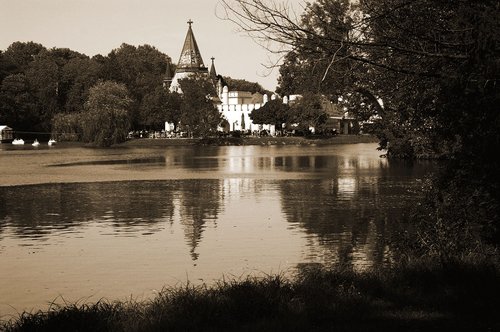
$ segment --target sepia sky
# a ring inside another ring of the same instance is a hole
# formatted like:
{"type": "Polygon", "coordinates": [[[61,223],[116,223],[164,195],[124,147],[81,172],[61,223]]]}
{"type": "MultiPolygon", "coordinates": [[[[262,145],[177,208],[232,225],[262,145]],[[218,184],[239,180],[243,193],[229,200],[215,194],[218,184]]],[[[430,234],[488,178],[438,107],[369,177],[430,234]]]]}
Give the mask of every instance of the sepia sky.
{"type": "MultiPolygon", "coordinates": [[[[217,17],[216,12],[221,13],[222,8],[218,0],[0,0],[0,50],[4,50],[14,41],[32,41],[40,43],[46,47],[68,48],[92,56],[98,54],[107,55],[111,50],[119,47],[123,43],[138,45],[149,44],[172,57],[173,61],[177,64],[188,26],[186,22],[190,19],[194,20],[193,28],[205,65],[210,67],[210,58],[214,55],[217,72],[223,75],[260,82],[267,90],[275,91],[278,69],[271,72],[262,65],[271,63],[277,59],[244,34],[236,31],[237,27],[229,21],[223,21],[217,17]]],[[[292,0],[291,3],[302,3],[302,0],[292,0]]]]}

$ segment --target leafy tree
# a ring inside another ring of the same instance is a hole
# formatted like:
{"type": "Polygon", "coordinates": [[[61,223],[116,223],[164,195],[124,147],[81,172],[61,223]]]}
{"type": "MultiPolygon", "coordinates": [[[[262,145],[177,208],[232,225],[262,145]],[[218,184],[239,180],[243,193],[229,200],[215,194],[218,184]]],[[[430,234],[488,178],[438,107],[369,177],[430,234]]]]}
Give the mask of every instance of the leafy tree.
{"type": "Polygon", "coordinates": [[[223,78],[226,83],[231,91],[247,91],[253,93],[259,92],[258,93],[271,95],[273,93],[269,91],[264,89],[259,83],[253,82],[248,81],[243,79],[234,79],[230,77],[225,77],[223,78]]]}
{"type": "MultiPolygon", "coordinates": [[[[497,110],[500,99],[498,80],[500,76],[500,55],[498,49],[500,42],[500,28],[497,14],[500,8],[498,1],[362,0],[353,4],[346,0],[319,0],[308,4],[299,19],[286,4],[279,2],[234,0],[230,3],[223,0],[230,19],[255,38],[269,45],[269,41],[293,50],[294,54],[289,54],[282,72],[281,89],[285,91],[296,76],[299,82],[293,89],[308,91],[309,86],[319,87],[318,92],[338,93],[347,107],[361,108],[364,118],[370,111],[382,117],[377,124],[381,148],[386,149],[388,157],[420,158],[436,157],[448,160],[445,170],[431,192],[432,202],[425,214],[427,221],[445,220],[446,232],[455,229],[480,230],[496,238],[495,242],[500,244],[500,184],[495,173],[500,164],[490,156],[496,155],[492,148],[500,142],[500,114],[497,110]],[[455,219],[472,227],[455,227],[455,219]],[[316,75],[313,68],[321,68],[322,75],[316,75]]],[[[425,232],[439,234],[439,230],[428,228],[425,232]]]]}
{"type": "Polygon", "coordinates": [[[36,97],[37,111],[40,122],[40,126],[44,132],[49,130],[52,117],[59,112],[58,102],[59,86],[59,68],[55,60],[46,52],[41,52],[28,66],[26,70],[26,77],[33,95],[36,97]]]}
{"type": "Polygon", "coordinates": [[[0,87],[0,123],[4,123],[8,124],[16,130],[33,130],[39,122],[37,111],[35,98],[30,91],[27,80],[24,74],[11,74],[4,79],[0,87]]]}
{"type": "Polygon", "coordinates": [[[291,106],[292,117],[294,122],[298,124],[298,128],[302,130],[307,130],[311,127],[314,127],[316,130],[321,131],[323,125],[327,122],[328,117],[325,111],[324,112],[322,97],[318,95],[314,94],[306,94],[291,106]]]}
{"type": "Polygon", "coordinates": [[[89,142],[101,146],[108,146],[125,141],[130,127],[129,109],[131,102],[125,85],[110,81],[98,82],[89,90],[89,96],[85,104],[85,111],[81,115],[82,138],[85,142],[89,142]]]}
{"type": "Polygon", "coordinates": [[[70,109],[82,111],[84,99],[80,96],[76,96],[77,91],[83,94],[87,93],[91,85],[97,81],[97,73],[90,65],[74,68],[76,64],[90,63],[89,58],[84,55],[65,48],[55,48],[48,50],[43,50],[38,53],[28,65],[25,72],[32,93],[36,98],[37,110],[40,121],[39,128],[43,131],[49,131],[52,118],[57,114],[61,112],[67,111],[66,107],[70,106],[70,109]],[[93,78],[83,88],[79,83],[86,80],[89,76],[93,78]],[[78,100],[74,100],[75,96],[78,100]],[[67,105],[69,101],[71,105],[67,105]]]}
{"type": "Polygon", "coordinates": [[[85,57],[77,57],[70,60],[63,66],[59,86],[59,94],[61,90],[65,91],[65,96],[61,101],[62,111],[71,113],[83,111],[84,102],[88,99],[89,90],[102,76],[101,72],[102,72],[103,65],[96,60],[85,57]]]}
{"type": "Polygon", "coordinates": [[[133,117],[134,124],[137,125],[139,120],[139,109],[143,98],[150,92],[155,90],[158,86],[162,86],[163,77],[165,73],[168,57],[152,46],[146,45],[136,47],[124,43],[117,49],[110,52],[104,60],[104,75],[105,79],[114,81],[125,84],[131,94],[132,104],[131,108],[133,117]]]}
{"type": "Polygon", "coordinates": [[[208,137],[213,135],[217,132],[217,128],[222,120],[220,114],[211,98],[215,93],[213,83],[202,77],[192,77],[194,78],[180,80],[181,88],[183,92],[180,106],[181,114],[181,119],[180,121],[182,128],[188,132],[190,136],[199,137],[208,137]]]}
{"type": "Polygon", "coordinates": [[[4,53],[4,62],[8,65],[8,69],[9,73],[24,73],[29,65],[35,58],[38,54],[47,50],[43,45],[37,43],[31,42],[13,42],[7,49],[4,53]]]}
{"type": "MultiPolygon", "coordinates": [[[[452,94],[458,92],[453,85],[462,90],[458,95],[463,94],[473,86],[493,86],[498,71],[496,46],[499,38],[498,27],[494,22],[499,3],[492,1],[478,2],[460,1],[454,2],[426,0],[407,1],[399,0],[364,0],[355,5],[346,0],[320,0],[307,4],[304,14],[298,19],[286,4],[278,2],[236,0],[230,4],[224,0],[229,17],[252,36],[264,43],[271,41],[293,48],[294,54],[290,54],[286,60],[282,75],[281,89],[287,92],[295,79],[299,82],[293,92],[308,91],[340,95],[349,105],[360,104],[362,100],[379,101],[372,104],[372,110],[380,112],[383,120],[396,119],[401,115],[401,124],[406,129],[389,139],[417,142],[412,157],[419,156],[419,151],[429,151],[437,155],[445,155],[452,151],[443,150],[442,146],[455,146],[462,133],[426,139],[430,131],[437,135],[439,126],[450,128],[449,123],[440,123],[438,114],[444,114],[438,99],[449,99],[452,94]],[[430,144],[423,149],[418,145],[427,140],[430,144]],[[433,144],[445,140],[445,144],[433,144]]],[[[388,155],[398,156],[397,144],[382,144],[382,148],[388,149],[388,155]]],[[[385,123],[383,127],[398,127],[397,123],[385,123]]],[[[381,143],[388,142],[389,137],[381,137],[381,143]]]]}
{"type": "Polygon", "coordinates": [[[4,78],[8,76],[10,73],[14,71],[14,66],[7,57],[3,51],[0,51],[0,83],[2,82],[4,78]]]}
{"type": "Polygon", "coordinates": [[[158,86],[155,90],[145,96],[142,101],[140,108],[140,118],[139,123],[143,126],[156,129],[163,128],[166,121],[174,124],[174,132],[177,128],[177,126],[181,118],[181,100],[182,96],[176,92],[171,93],[161,86],[158,86]]]}
{"type": "Polygon", "coordinates": [[[253,110],[249,115],[251,120],[256,124],[271,124],[275,125],[276,130],[282,131],[282,125],[290,123],[294,119],[291,111],[289,106],[279,99],[275,99],[268,102],[263,106],[258,109],[253,110]]]}
{"type": "Polygon", "coordinates": [[[58,140],[63,141],[78,141],[82,140],[83,129],[82,126],[82,120],[83,116],[82,113],[60,113],[55,115],[52,121],[52,137],[58,140]]]}
{"type": "MultiPolygon", "coordinates": [[[[4,105],[1,111],[1,117],[9,119],[9,124],[18,128],[22,127],[31,131],[48,131],[55,116],[61,113],[79,113],[83,111],[85,102],[89,95],[89,89],[101,79],[114,81],[125,84],[130,92],[131,104],[129,108],[129,116],[136,126],[139,120],[139,110],[145,96],[150,94],[161,85],[168,57],[151,46],[147,45],[137,47],[125,44],[118,49],[114,50],[107,56],[98,55],[92,58],[80,53],[64,48],[57,48],[47,49],[39,44],[31,42],[27,43],[15,42],[5,51],[0,53],[0,85],[9,75],[22,74],[23,88],[25,93],[16,97],[12,95],[12,85],[7,82],[9,92],[4,91],[0,105],[4,105]],[[21,118],[26,120],[21,123],[11,114],[25,113],[21,118]],[[18,105],[26,100],[27,105],[18,105]],[[22,111],[14,111],[15,107],[22,111]],[[26,99],[29,94],[30,98],[26,99]]],[[[166,108],[166,116],[170,119],[179,121],[179,106],[177,105],[173,113],[172,107],[166,108]]],[[[176,97],[172,97],[169,103],[174,105],[176,97]]]]}

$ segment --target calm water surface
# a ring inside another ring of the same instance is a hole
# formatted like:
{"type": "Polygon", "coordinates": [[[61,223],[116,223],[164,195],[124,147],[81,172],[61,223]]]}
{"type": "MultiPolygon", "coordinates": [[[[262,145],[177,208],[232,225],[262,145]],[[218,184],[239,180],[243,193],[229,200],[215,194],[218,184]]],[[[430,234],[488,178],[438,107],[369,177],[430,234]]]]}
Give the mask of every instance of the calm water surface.
{"type": "Polygon", "coordinates": [[[293,272],[296,268],[310,263],[333,264],[341,261],[361,270],[382,264],[391,259],[391,251],[385,241],[391,234],[391,224],[397,221],[405,207],[419,198],[423,178],[432,169],[432,165],[395,162],[380,158],[375,144],[308,146],[180,147],[96,150],[74,147],[47,149],[0,147],[0,170],[5,173],[0,182],[0,319],[24,310],[48,309],[48,302],[95,301],[99,299],[148,299],[163,287],[192,282],[211,283],[223,277],[237,278],[250,274],[293,272]],[[11,185],[17,179],[27,179],[35,185],[11,185]]]}

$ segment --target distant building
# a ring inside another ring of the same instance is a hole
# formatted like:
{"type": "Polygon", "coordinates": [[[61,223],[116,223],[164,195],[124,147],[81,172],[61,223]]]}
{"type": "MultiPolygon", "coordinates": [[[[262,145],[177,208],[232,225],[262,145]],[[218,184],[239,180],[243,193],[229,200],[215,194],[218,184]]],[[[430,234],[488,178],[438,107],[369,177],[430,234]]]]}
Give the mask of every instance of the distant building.
{"type": "Polygon", "coordinates": [[[339,105],[335,104],[324,98],[322,102],[322,106],[328,117],[326,124],[326,129],[332,129],[336,130],[340,134],[359,134],[359,124],[356,118],[349,114],[349,112],[343,110],[339,105]]]}
{"type": "Polygon", "coordinates": [[[170,72],[171,70],[169,62],[167,66],[167,72],[164,79],[164,86],[169,88],[170,92],[177,92],[182,93],[179,82],[180,80],[196,76],[200,76],[208,78],[209,76],[208,68],[204,64],[201,54],[192,29],[192,25],[193,21],[189,20],[188,22],[189,26],[188,30],[181,53],[173,78],[170,72]]]}
{"type": "MultiPolygon", "coordinates": [[[[256,131],[264,129],[274,132],[273,126],[267,125],[254,125],[249,115],[253,110],[262,107],[268,100],[268,96],[244,91],[230,91],[222,76],[217,74],[213,56],[210,70],[205,66],[197,43],[193,32],[192,25],[193,22],[190,20],[187,22],[189,26],[179,60],[175,72],[172,76],[170,63],[168,63],[166,73],[163,81],[166,88],[173,92],[177,92],[182,93],[179,81],[186,78],[203,77],[212,81],[218,95],[213,97],[219,111],[225,120],[225,125],[221,126],[220,130],[231,131],[256,131]]],[[[171,124],[166,124],[166,130],[173,127],[171,124]]]]}
{"type": "Polygon", "coordinates": [[[5,125],[0,125],[0,142],[9,142],[13,140],[13,129],[5,125]]]}
{"type": "Polygon", "coordinates": [[[265,129],[274,134],[274,126],[268,125],[259,125],[253,123],[249,116],[252,111],[261,107],[268,102],[268,96],[259,94],[260,93],[253,94],[249,92],[241,91],[229,91],[228,86],[224,86],[219,97],[221,102],[221,103],[217,105],[218,110],[227,121],[227,127],[222,129],[225,131],[260,131],[265,129]]]}
{"type": "MultiPolygon", "coordinates": [[[[201,77],[211,81],[215,88],[217,96],[213,96],[213,100],[222,116],[226,120],[220,125],[220,130],[226,131],[249,131],[253,132],[267,130],[272,136],[275,132],[274,125],[264,125],[254,124],[250,118],[251,111],[262,107],[268,102],[270,96],[244,91],[231,91],[229,86],[226,83],[222,75],[217,74],[215,67],[214,57],[211,58],[212,61],[210,70],[205,66],[197,43],[193,31],[192,26],[193,22],[190,20],[187,22],[189,26],[179,60],[174,73],[171,72],[171,67],[170,60],[168,60],[166,73],[163,80],[165,88],[168,88],[172,92],[177,92],[182,93],[179,81],[186,78],[201,77]]],[[[323,108],[328,115],[327,128],[334,129],[339,133],[347,134],[356,133],[359,127],[355,119],[335,105],[325,99],[323,103],[323,108]]],[[[283,98],[284,103],[294,103],[302,97],[301,95],[290,95],[283,98]]],[[[173,124],[166,123],[165,130],[169,131],[173,130],[173,124]]],[[[270,98],[275,99],[277,95],[272,95],[270,98]]]]}

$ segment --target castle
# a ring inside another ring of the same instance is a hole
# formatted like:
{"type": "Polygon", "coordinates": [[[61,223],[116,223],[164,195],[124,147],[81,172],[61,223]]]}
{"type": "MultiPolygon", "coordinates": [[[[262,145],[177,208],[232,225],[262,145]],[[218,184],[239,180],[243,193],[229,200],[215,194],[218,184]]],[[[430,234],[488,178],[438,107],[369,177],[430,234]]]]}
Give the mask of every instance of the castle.
{"type": "MultiPolygon", "coordinates": [[[[267,130],[273,135],[275,130],[273,125],[262,125],[254,124],[249,116],[252,111],[261,107],[269,100],[268,96],[257,93],[253,94],[246,91],[230,91],[228,86],[225,83],[221,75],[218,75],[215,68],[214,57],[211,58],[212,61],[210,71],[205,65],[195,38],[192,27],[193,21],[190,20],[187,22],[189,26],[179,60],[173,76],[172,76],[170,64],[168,62],[166,74],[163,81],[164,87],[173,92],[183,93],[179,83],[182,79],[199,76],[204,77],[211,80],[216,88],[217,94],[217,108],[226,121],[226,127],[220,129],[226,131],[256,131],[267,130]]],[[[276,97],[274,94],[271,99],[276,97]]]]}
{"type": "MultiPolygon", "coordinates": [[[[217,95],[214,100],[220,113],[225,120],[225,126],[218,128],[222,131],[243,131],[258,132],[265,130],[273,136],[276,132],[274,125],[268,125],[254,124],[250,118],[251,112],[264,106],[269,100],[269,96],[245,91],[230,91],[222,76],[217,74],[213,56],[210,70],[206,67],[204,63],[192,29],[193,21],[189,20],[187,33],[181,53],[174,75],[172,77],[170,62],[167,63],[167,70],[163,82],[165,88],[169,88],[171,92],[177,92],[182,93],[179,81],[186,78],[198,77],[202,77],[212,81],[217,92],[217,95]]],[[[323,109],[328,115],[327,127],[334,130],[339,133],[348,134],[357,133],[359,125],[356,119],[326,99],[323,102],[323,109]]],[[[296,99],[302,97],[299,95],[293,95],[283,98],[284,103],[292,102],[296,99]]],[[[171,124],[166,124],[166,131],[170,131],[174,126],[171,124]]],[[[277,97],[274,94],[270,96],[271,101],[277,97]]],[[[309,129],[314,133],[314,128],[309,129]]]]}

